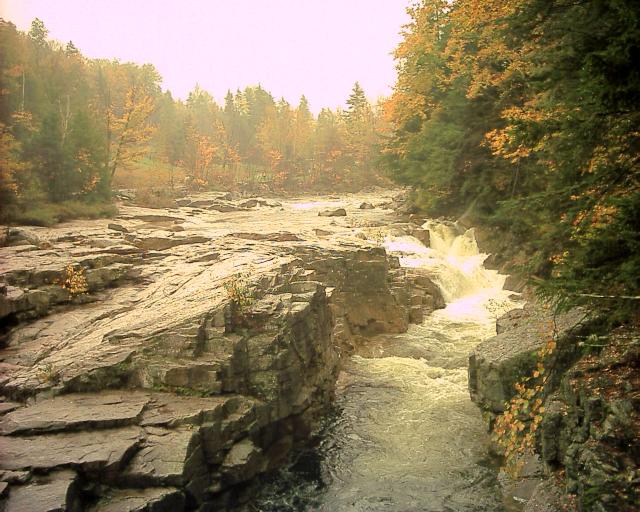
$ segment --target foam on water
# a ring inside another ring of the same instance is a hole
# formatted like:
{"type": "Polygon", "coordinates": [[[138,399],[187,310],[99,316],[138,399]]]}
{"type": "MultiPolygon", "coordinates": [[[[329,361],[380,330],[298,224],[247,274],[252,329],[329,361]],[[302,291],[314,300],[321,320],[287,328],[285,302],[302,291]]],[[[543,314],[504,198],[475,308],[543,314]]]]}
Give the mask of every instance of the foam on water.
{"type": "Polygon", "coordinates": [[[447,306],[429,315],[421,325],[412,325],[405,334],[380,336],[370,340],[365,349],[345,363],[335,416],[329,421],[318,447],[302,455],[297,464],[314,470],[300,473],[295,467],[282,473],[258,504],[258,510],[278,512],[303,510],[328,511],[446,511],[465,512],[505,510],[494,468],[486,460],[486,435],[480,412],[470,400],[467,385],[467,355],[477,343],[495,334],[495,317],[517,305],[502,288],[505,277],[482,266],[487,256],[479,252],[473,230],[462,231],[450,224],[427,222],[424,227],[430,231],[431,247],[425,247],[416,238],[387,236],[384,243],[387,251],[399,257],[402,266],[422,269],[440,288],[447,306]]]}

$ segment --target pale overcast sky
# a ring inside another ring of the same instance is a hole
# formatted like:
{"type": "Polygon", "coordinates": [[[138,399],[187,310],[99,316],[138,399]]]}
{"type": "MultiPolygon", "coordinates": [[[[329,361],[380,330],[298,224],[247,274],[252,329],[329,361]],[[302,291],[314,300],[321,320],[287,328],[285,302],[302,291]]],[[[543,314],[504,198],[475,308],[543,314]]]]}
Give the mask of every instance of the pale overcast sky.
{"type": "Polygon", "coordinates": [[[315,113],[325,106],[332,108],[343,105],[355,81],[359,81],[370,99],[389,94],[395,79],[395,66],[390,54],[400,40],[399,32],[408,19],[405,11],[411,0],[87,0],[0,0],[0,16],[16,24],[19,29],[27,31],[34,17],[41,18],[50,32],[50,38],[65,42],[72,40],[85,56],[111,58],[155,65],[164,79],[163,86],[177,97],[184,98],[197,82],[220,102],[227,91],[259,83],[277,98],[282,96],[294,105],[302,94],[306,95],[315,113]]]}

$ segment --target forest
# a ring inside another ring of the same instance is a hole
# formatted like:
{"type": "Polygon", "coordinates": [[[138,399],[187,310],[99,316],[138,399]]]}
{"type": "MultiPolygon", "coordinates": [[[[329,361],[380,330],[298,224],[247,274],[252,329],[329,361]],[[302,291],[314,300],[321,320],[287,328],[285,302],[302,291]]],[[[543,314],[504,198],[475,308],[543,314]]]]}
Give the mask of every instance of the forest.
{"type": "Polygon", "coordinates": [[[112,188],[148,187],[195,190],[213,189],[273,191],[358,189],[381,181],[375,162],[378,141],[385,128],[379,105],[371,105],[357,81],[348,97],[345,110],[322,109],[316,118],[303,95],[295,107],[282,98],[277,100],[259,85],[228,93],[220,106],[209,93],[196,85],[185,101],[174,99],[169,91],[161,91],[161,77],[153,65],[85,58],[70,40],[66,45],[48,39],[48,31],[41,19],[35,19],[28,33],[21,32],[10,22],[0,20],[0,127],[1,137],[0,188],[1,216],[6,220],[49,225],[68,216],[109,214],[112,188]]]}
{"type": "Polygon", "coordinates": [[[496,230],[503,242],[501,250],[536,280],[540,291],[565,305],[586,304],[610,312],[614,319],[636,317],[640,288],[640,115],[640,4],[634,1],[588,0],[506,0],[487,2],[476,0],[423,0],[410,11],[412,19],[396,52],[398,79],[393,95],[385,105],[386,117],[394,131],[382,150],[382,160],[396,179],[415,188],[417,203],[432,215],[459,216],[473,211],[474,221],[496,230]]]}
{"type": "MultiPolygon", "coordinates": [[[[640,4],[639,0],[411,0],[393,54],[397,76],[387,96],[372,102],[365,77],[347,79],[343,107],[314,109],[307,98],[277,98],[258,82],[214,95],[196,83],[186,97],[173,96],[154,64],[86,57],[73,42],[57,42],[39,17],[24,31],[0,17],[0,439],[0,506],[62,498],[46,510],[117,510],[140,498],[140,510],[296,511],[301,510],[449,510],[637,512],[640,495],[640,336],[640,4]]],[[[233,5],[226,19],[243,23],[233,5]]],[[[268,18],[288,14],[268,6],[268,18]]],[[[209,37],[210,53],[221,46],[209,37]]]]}

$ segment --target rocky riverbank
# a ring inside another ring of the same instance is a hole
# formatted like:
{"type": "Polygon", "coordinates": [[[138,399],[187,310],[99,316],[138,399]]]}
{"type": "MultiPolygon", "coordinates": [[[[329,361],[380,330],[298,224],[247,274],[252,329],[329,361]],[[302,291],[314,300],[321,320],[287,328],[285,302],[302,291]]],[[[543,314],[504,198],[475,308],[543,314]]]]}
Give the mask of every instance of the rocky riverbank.
{"type": "Polygon", "coordinates": [[[469,357],[469,387],[472,399],[482,409],[489,431],[493,430],[496,417],[504,412],[509,402],[516,394],[516,385],[539,370],[538,363],[547,372],[543,382],[541,420],[535,432],[535,454],[529,457],[518,480],[504,479],[507,492],[526,503],[524,510],[530,512],[565,510],[627,512],[637,511],[640,500],[640,455],[638,441],[640,437],[640,341],[637,330],[626,327],[602,334],[597,322],[582,310],[556,315],[532,301],[522,310],[515,310],[498,319],[496,336],[478,345],[469,357]],[[541,359],[537,355],[551,340],[555,343],[555,350],[541,359]]]}
{"type": "Polygon", "coordinates": [[[259,198],[234,200],[225,195],[207,194],[178,201],[174,209],[153,210],[124,205],[116,221],[78,221],[51,228],[12,228],[6,247],[0,248],[0,320],[2,324],[0,362],[0,492],[6,512],[44,510],[220,510],[245,498],[245,482],[284,463],[292,448],[306,439],[331,401],[342,356],[368,336],[384,332],[401,332],[444,303],[435,285],[421,272],[404,269],[379,246],[379,226],[390,227],[400,233],[425,234],[415,225],[399,221],[395,211],[401,204],[390,194],[376,193],[338,200],[322,198],[278,202],[259,198]]]}

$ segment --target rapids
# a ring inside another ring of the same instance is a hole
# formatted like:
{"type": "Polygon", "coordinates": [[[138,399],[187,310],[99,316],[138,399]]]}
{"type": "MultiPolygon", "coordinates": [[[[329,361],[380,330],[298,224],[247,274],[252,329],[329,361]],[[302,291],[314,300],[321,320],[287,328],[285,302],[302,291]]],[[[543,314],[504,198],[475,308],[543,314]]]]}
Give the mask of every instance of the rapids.
{"type": "Polygon", "coordinates": [[[487,458],[486,433],[478,410],[470,400],[467,387],[467,356],[477,343],[495,334],[495,318],[516,305],[502,289],[505,277],[483,266],[486,255],[479,253],[472,229],[460,234],[455,226],[431,221],[425,224],[431,235],[431,247],[427,248],[412,237],[386,237],[384,244],[388,251],[400,257],[401,265],[426,268],[443,293],[447,306],[427,317],[421,325],[414,325],[404,334],[378,336],[345,363],[338,384],[338,394],[334,413],[328,418],[315,446],[299,455],[296,462],[266,483],[250,509],[263,511],[319,511],[328,512],[351,511],[439,512],[506,511],[494,465],[487,458]]]}

